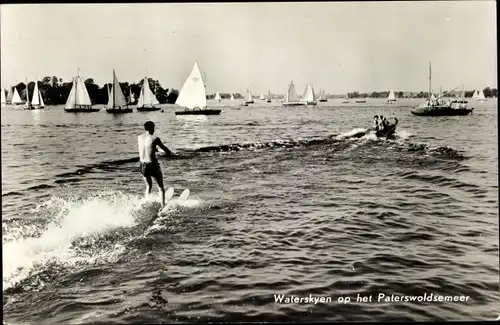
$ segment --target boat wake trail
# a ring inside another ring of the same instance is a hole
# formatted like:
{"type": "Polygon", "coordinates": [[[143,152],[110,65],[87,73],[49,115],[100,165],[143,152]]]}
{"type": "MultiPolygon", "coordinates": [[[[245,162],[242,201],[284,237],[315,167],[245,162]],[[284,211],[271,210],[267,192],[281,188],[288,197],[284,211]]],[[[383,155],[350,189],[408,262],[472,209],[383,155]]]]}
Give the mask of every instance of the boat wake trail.
{"type": "MultiPolygon", "coordinates": [[[[403,152],[419,153],[425,155],[430,155],[446,159],[465,159],[464,154],[450,147],[433,147],[424,143],[414,143],[406,141],[413,136],[409,131],[403,130],[398,130],[395,134],[394,139],[377,138],[374,132],[361,128],[356,128],[344,133],[322,137],[316,137],[297,139],[285,139],[266,141],[260,141],[217,145],[201,147],[196,149],[177,149],[177,155],[169,159],[181,160],[188,159],[196,159],[202,155],[209,153],[218,153],[244,151],[260,151],[286,149],[287,150],[291,149],[318,146],[328,146],[329,148],[338,152],[345,151],[352,151],[361,146],[372,146],[375,151],[381,146],[390,147],[396,151],[403,152]]],[[[87,165],[78,167],[75,171],[62,173],[57,175],[54,183],[59,185],[83,180],[82,176],[89,173],[115,171],[121,168],[129,168],[131,164],[138,163],[139,157],[129,157],[121,159],[102,161],[87,165]]],[[[2,193],[2,197],[17,195],[23,195],[23,191],[2,193]]],[[[47,184],[43,185],[47,187],[53,187],[53,185],[47,184]]],[[[33,190],[31,187],[25,190],[28,191],[33,190]]],[[[166,159],[162,157],[159,159],[166,159]]]]}
{"type": "MultiPolygon", "coordinates": [[[[84,198],[68,198],[52,197],[29,212],[35,215],[28,218],[11,221],[4,225],[3,253],[3,286],[6,293],[15,293],[37,289],[59,277],[62,272],[66,273],[84,266],[117,262],[127,250],[128,243],[143,235],[144,226],[149,224],[145,221],[154,219],[160,207],[159,198],[154,196],[147,200],[132,195],[114,191],[106,191],[84,198]],[[23,225],[23,220],[28,220],[27,225],[23,225]]],[[[182,202],[174,199],[170,203],[166,218],[182,209],[190,209],[201,205],[201,201],[194,199],[190,199],[182,202]]],[[[162,223],[155,220],[151,227],[162,223]]]]}

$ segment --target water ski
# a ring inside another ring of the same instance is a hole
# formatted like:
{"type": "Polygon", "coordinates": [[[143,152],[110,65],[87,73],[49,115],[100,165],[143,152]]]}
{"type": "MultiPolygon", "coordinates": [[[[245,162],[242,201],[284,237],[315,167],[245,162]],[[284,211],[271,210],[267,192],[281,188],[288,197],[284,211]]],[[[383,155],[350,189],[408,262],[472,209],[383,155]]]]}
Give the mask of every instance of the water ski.
{"type": "Polygon", "coordinates": [[[179,197],[179,200],[187,200],[190,194],[190,190],[189,189],[185,189],[181,194],[179,197]]]}
{"type": "MultiPolygon", "coordinates": [[[[174,189],[172,188],[170,188],[166,191],[165,196],[165,200],[166,202],[172,199],[172,198],[174,194],[174,189]]],[[[179,200],[187,200],[190,194],[190,190],[189,189],[185,189],[181,194],[178,199],[179,200]]],[[[158,213],[158,215],[161,215],[166,209],[168,205],[166,204],[158,213]]]]}
{"type": "Polygon", "coordinates": [[[165,193],[165,201],[167,201],[171,199],[173,197],[174,193],[174,189],[175,188],[171,187],[170,188],[169,187],[165,193]]]}

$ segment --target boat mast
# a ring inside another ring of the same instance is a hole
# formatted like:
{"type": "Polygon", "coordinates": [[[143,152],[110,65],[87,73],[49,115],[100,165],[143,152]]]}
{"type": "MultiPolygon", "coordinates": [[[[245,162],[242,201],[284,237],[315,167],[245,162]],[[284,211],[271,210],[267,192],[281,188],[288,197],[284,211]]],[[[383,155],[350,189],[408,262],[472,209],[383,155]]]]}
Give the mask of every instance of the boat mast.
{"type": "Polygon", "coordinates": [[[28,80],[26,77],[26,98],[27,96],[26,101],[26,107],[28,108],[30,107],[29,98],[28,80]]]}
{"type": "Polygon", "coordinates": [[[75,94],[75,109],[77,105],[77,97],[78,93],[77,91],[77,87],[78,81],[77,83],[79,76],[79,67],[77,70],[77,75],[75,79],[74,78],[75,94]]]}
{"type": "Polygon", "coordinates": [[[429,85],[428,98],[430,104],[431,92],[431,63],[429,60],[429,85]]]}
{"type": "Polygon", "coordinates": [[[113,68],[113,82],[111,90],[112,88],[112,94],[113,102],[112,107],[114,110],[115,106],[115,71],[113,68]]]}

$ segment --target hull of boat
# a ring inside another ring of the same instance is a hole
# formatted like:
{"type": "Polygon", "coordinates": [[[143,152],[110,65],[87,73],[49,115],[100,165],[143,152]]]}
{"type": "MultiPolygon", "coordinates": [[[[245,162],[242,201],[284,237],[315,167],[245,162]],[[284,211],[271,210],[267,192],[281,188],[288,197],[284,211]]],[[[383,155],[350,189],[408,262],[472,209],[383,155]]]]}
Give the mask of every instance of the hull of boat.
{"type": "Polygon", "coordinates": [[[351,102],[349,101],[343,101],[342,103],[346,104],[351,102]]]}
{"type": "Polygon", "coordinates": [[[217,109],[203,109],[201,110],[191,110],[179,111],[175,112],[175,115],[219,115],[221,112],[221,110],[217,109]]]}
{"type": "Polygon", "coordinates": [[[396,100],[388,100],[387,103],[389,104],[396,103],[396,100]]]}
{"type": "Polygon", "coordinates": [[[327,100],[325,99],[320,99],[319,102],[327,102],[327,100]]]}
{"type": "Polygon", "coordinates": [[[120,108],[122,109],[116,108],[110,108],[105,110],[107,111],[105,112],[110,113],[116,114],[123,113],[129,113],[133,112],[133,109],[131,108],[120,108]]]}
{"type": "Polygon", "coordinates": [[[306,106],[306,103],[302,102],[286,102],[281,104],[284,106],[306,106]]]}
{"type": "Polygon", "coordinates": [[[146,107],[142,106],[144,107],[136,107],[137,111],[142,112],[154,111],[158,111],[162,109],[159,107],[146,107]]]}
{"type": "Polygon", "coordinates": [[[254,101],[246,101],[245,104],[254,104],[254,101]]]}
{"type": "Polygon", "coordinates": [[[356,101],[356,103],[365,103],[368,101],[364,100],[359,100],[361,101],[356,101]]]}
{"type": "Polygon", "coordinates": [[[65,112],[74,113],[85,113],[98,112],[101,110],[98,108],[75,108],[69,109],[65,108],[64,110],[65,112]]]}
{"type": "Polygon", "coordinates": [[[306,106],[316,106],[317,104],[317,102],[308,102],[307,101],[306,106]]]}
{"type": "Polygon", "coordinates": [[[396,130],[397,125],[389,125],[386,130],[380,131],[376,131],[376,136],[380,138],[381,137],[385,138],[389,138],[393,137],[396,130]]]}
{"type": "Polygon", "coordinates": [[[412,110],[411,111],[412,114],[418,116],[464,116],[469,114],[472,113],[472,112],[474,108],[469,109],[465,108],[452,108],[447,106],[445,107],[434,107],[430,108],[426,107],[422,108],[416,108],[412,110]]]}
{"type": "Polygon", "coordinates": [[[270,100],[265,101],[268,103],[269,103],[273,102],[270,100]]]}

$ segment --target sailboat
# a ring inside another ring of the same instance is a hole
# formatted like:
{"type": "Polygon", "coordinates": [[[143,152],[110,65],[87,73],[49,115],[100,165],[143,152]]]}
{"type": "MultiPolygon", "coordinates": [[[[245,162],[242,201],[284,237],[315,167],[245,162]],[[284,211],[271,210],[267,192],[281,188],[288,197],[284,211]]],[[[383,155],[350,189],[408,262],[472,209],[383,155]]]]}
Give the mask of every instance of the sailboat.
{"type": "Polygon", "coordinates": [[[1,90],[1,97],[0,102],[1,106],[4,106],[6,103],[6,96],[5,91],[2,87],[1,90]]]}
{"type": "Polygon", "coordinates": [[[113,71],[113,84],[109,92],[108,104],[105,112],[112,113],[129,113],[133,111],[131,107],[126,107],[127,103],[118,80],[114,68],[113,71]]]}
{"type": "Polygon", "coordinates": [[[248,88],[247,93],[247,97],[244,103],[247,104],[252,104],[254,103],[253,96],[250,90],[248,88]]]}
{"type": "Polygon", "coordinates": [[[478,99],[479,97],[479,93],[476,89],[473,94],[472,99],[478,99]]]}
{"type": "Polygon", "coordinates": [[[35,83],[32,100],[31,101],[31,105],[32,109],[43,109],[45,105],[44,104],[43,98],[41,93],[38,87],[38,81],[35,81],[35,83]]]}
{"type": "Polygon", "coordinates": [[[478,101],[486,101],[486,99],[484,95],[483,90],[480,90],[477,98],[478,101]]]}
{"type": "Polygon", "coordinates": [[[263,93],[262,93],[259,99],[261,100],[265,100],[265,97],[263,93]]]}
{"type": "Polygon", "coordinates": [[[395,95],[394,91],[392,90],[391,89],[387,99],[387,103],[395,103],[397,101],[395,95]]]}
{"type": "Polygon", "coordinates": [[[12,104],[12,102],[14,94],[13,89],[16,87],[9,87],[9,88],[7,92],[6,103],[7,105],[12,104]]]}
{"type": "Polygon", "coordinates": [[[206,95],[206,91],[202,76],[197,63],[195,62],[191,72],[184,84],[176,101],[176,104],[186,109],[183,111],[176,111],[174,115],[217,115],[221,113],[221,109],[207,109],[206,95]]]}
{"type": "Polygon", "coordinates": [[[79,70],[76,77],[73,80],[73,84],[66,103],[64,110],[67,112],[82,113],[93,112],[97,112],[101,109],[97,108],[92,108],[92,104],[86,87],[82,79],[79,75],[79,70]]]}
{"type": "Polygon", "coordinates": [[[346,104],[344,103],[350,103],[348,94],[347,93],[344,100],[342,103],[346,104]]]}
{"type": "Polygon", "coordinates": [[[268,89],[268,96],[266,101],[267,103],[271,103],[272,102],[271,95],[270,91],[268,89]]]}
{"type": "Polygon", "coordinates": [[[411,110],[411,114],[418,116],[451,116],[466,115],[471,114],[474,108],[468,109],[463,101],[462,104],[455,108],[451,102],[445,103],[440,103],[436,98],[432,92],[431,82],[432,80],[431,66],[431,62],[429,62],[429,86],[428,97],[427,101],[423,103],[411,110]]]}
{"type": "Polygon", "coordinates": [[[143,83],[137,105],[137,111],[157,111],[161,109],[161,107],[154,105],[159,105],[159,102],[154,94],[151,90],[149,86],[149,82],[147,77],[145,77],[143,81],[143,83]]]}
{"type": "Polygon", "coordinates": [[[288,88],[285,94],[285,97],[282,104],[284,106],[302,106],[306,105],[306,103],[300,100],[295,89],[295,86],[292,80],[288,87],[288,88]]]}
{"type": "Polygon", "coordinates": [[[216,100],[220,103],[221,101],[222,100],[220,95],[219,92],[217,92],[214,98],[216,100]]]}
{"type": "Polygon", "coordinates": [[[314,91],[313,87],[309,84],[307,84],[305,89],[304,94],[302,97],[302,101],[305,102],[305,105],[310,105],[314,106],[317,105],[316,97],[314,91]]]}
{"type": "Polygon", "coordinates": [[[232,93],[230,99],[232,102],[234,99],[234,97],[232,93]]]}
{"type": "Polygon", "coordinates": [[[327,102],[327,98],[324,90],[325,89],[320,90],[319,98],[318,101],[321,102],[327,102]]]}
{"type": "Polygon", "coordinates": [[[32,110],[33,108],[31,104],[30,105],[29,96],[28,80],[26,78],[26,87],[24,92],[26,97],[26,100],[24,105],[24,109],[28,110],[32,110]]]}

